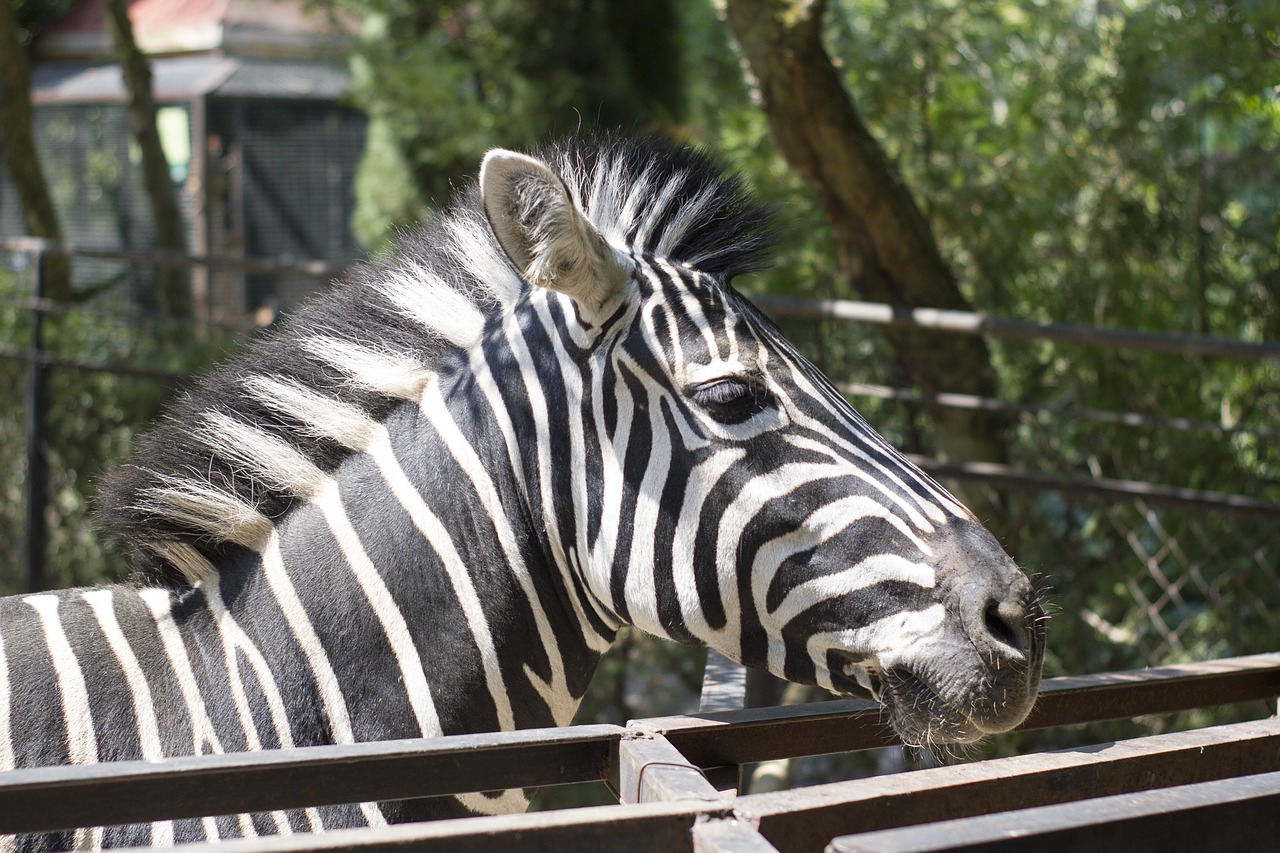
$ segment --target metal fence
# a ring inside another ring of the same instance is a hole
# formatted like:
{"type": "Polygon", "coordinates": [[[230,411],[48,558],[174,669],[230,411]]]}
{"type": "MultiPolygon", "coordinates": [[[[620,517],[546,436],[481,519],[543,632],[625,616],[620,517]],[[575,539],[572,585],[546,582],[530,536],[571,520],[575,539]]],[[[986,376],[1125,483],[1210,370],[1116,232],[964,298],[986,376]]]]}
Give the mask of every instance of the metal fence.
{"type": "Polygon", "coordinates": [[[707,853],[813,853],[817,851],[1018,850],[1147,849],[1276,850],[1274,815],[1280,799],[1280,725],[1272,714],[1280,687],[1280,656],[1276,654],[1046,681],[1024,731],[1246,702],[1255,709],[1249,722],[989,760],[880,778],[745,795],[738,788],[743,763],[879,747],[893,739],[874,704],[850,699],[782,708],[743,710],[736,690],[736,709],[608,724],[243,753],[17,770],[0,775],[0,841],[5,833],[51,832],[119,824],[597,781],[609,787],[612,804],[598,807],[326,832],[318,835],[220,841],[218,849],[261,851],[328,849],[361,850],[521,851],[604,850],[707,853]]]}

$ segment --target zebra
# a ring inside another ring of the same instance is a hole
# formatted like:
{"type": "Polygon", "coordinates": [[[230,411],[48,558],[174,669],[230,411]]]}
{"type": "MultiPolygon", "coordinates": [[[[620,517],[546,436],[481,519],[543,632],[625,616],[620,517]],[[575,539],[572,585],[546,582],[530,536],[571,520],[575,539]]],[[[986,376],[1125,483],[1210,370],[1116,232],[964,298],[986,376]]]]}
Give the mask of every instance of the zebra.
{"type": "MultiPolygon", "coordinates": [[[[369,261],[185,393],[100,491],[99,523],[131,548],[135,575],[126,583],[0,599],[0,768],[167,757],[569,724],[597,663],[623,625],[681,643],[700,644],[789,680],[875,698],[902,739],[913,744],[965,743],[1018,725],[1037,694],[1044,648],[1043,614],[1031,583],[974,515],[875,432],[821,373],[731,284],[732,277],[761,267],[775,244],[770,214],[711,153],[685,144],[613,136],[557,143],[533,155],[491,150],[470,192],[381,257],[369,261]]],[[[140,845],[299,832],[525,809],[526,791],[511,790],[405,802],[357,804],[4,838],[3,849],[140,845]]]]}

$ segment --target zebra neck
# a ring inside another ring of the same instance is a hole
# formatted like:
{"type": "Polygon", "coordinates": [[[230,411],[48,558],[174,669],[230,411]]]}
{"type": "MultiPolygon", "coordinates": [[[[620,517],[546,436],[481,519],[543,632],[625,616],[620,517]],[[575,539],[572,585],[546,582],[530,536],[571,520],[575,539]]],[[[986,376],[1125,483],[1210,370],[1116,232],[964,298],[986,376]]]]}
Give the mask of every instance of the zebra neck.
{"type": "Polygon", "coordinates": [[[421,404],[405,404],[385,421],[386,439],[344,461],[329,488],[285,514],[252,569],[227,565],[216,581],[227,619],[276,636],[295,650],[336,742],[558,725],[570,722],[601,653],[584,635],[574,595],[564,590],[559,569],[548,560],[504,453],[484,452],[478,424],[450,410],[435,384],[421,404]]]}

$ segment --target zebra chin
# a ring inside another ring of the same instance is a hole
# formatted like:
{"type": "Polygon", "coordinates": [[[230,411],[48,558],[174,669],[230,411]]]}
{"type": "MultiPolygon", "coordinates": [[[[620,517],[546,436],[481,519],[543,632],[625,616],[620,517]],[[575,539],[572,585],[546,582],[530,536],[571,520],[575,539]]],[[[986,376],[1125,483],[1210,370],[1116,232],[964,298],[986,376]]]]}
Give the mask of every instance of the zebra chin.
{"type": "MultiPolygon", "coordinates": [[[[914,666],[898,665],[882,669],[864,655],[834,650],[828,653],[832,691],[849,696],[868,696],[883,707],[885,719],[905,745],[922,748],[972,743],[1016,728],[1026,718],[1034,704],[1040,680],[1041,654],[1029,655],[1024,661],[969,658],[968,666],[956,666],[955,655],[948,655],[947,675],[938,674],[942,667],[932,661],[914,666]]],[[[1044,623],[1037,605],[1037,624],[1044,623]]]]}

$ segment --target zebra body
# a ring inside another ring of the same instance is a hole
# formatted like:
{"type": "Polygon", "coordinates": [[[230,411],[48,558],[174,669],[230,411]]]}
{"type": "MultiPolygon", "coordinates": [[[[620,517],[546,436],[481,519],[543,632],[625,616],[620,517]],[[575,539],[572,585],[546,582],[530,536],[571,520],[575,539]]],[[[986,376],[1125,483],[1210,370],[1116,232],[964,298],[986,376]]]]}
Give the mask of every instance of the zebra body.
{"type": "MultiPolygon", "coordinates": [[[[102,520],[139,550],[140,576],[128,585],[25,595],[0,601],[0,768],[172,756],[568,724],[601,656],[623,624],[682,642],[703,643],[789,679],[877,697],[904,738],[918,743],[964,741],[1013,727],[1028,712],[1038,682],[1044,637],[1031,585],[968,511],[890,447],[728,282],[768,248],[762,211],[704,155],[656,142],[606,140],[532,156],[492,151],[482,168],[479,193],[403,244],[394,258],[367,267],[187,395],[104,491],[102,520]]],[[[0,847],[138,844],[290,832],[525,808],[524,792],[508,792],[163,823],[2,841],[0,847]]]]}

